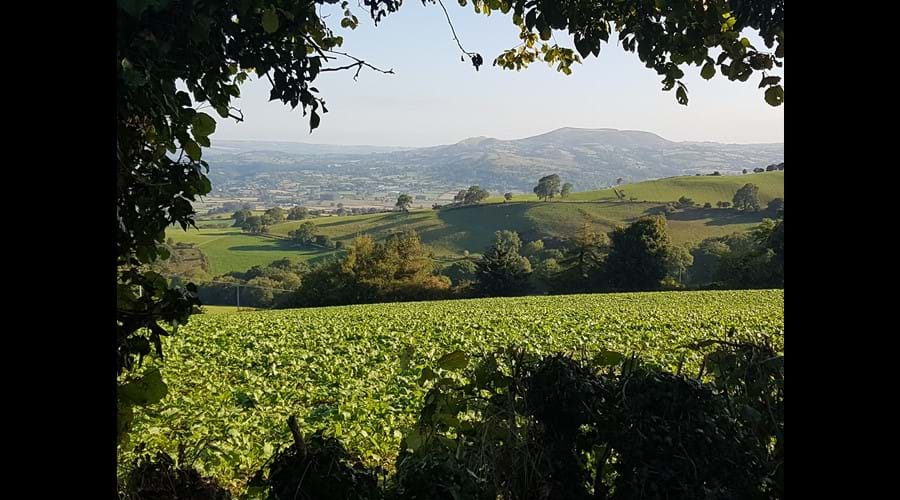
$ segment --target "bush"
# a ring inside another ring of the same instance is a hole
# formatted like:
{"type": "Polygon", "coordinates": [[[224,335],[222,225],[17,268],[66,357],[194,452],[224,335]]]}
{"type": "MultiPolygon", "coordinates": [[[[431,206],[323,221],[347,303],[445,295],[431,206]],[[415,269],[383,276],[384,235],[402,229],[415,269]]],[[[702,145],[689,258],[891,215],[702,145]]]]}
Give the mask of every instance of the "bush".
{"type": "MultiPolygon", "coordinates": [[[[147,454],[140,456],[136,461],[133,468],[127,476],[124,488],[121,488],[120,497],[125,500],[177,500],[181,499],[198,500],[228,500],[232,498],[229,491],[218,485],[215,479],[202,477],[196,469],[177,464],[168,454],[160,452],[154,458],[147,454]]],[[[182,455],[177,462],[183,464],[184,460],[182,455]]]]}
{"type": "Polygon", "coordinates": [[[354,500],[381,499],[382,495],[378,488],[378,480],[377,471],[369,469],[362,465],[359,459],[350,455],[341,442],[332,437],[326,437],[320,432],[313,435],[306,442],[299,433],[295,421],[291,419],[289,424],[294,435],[295,443],[275,454],[266,465],[261,468],[250,482],[250,494],[263,494],[267,500],[319,499],[354,500]]]}

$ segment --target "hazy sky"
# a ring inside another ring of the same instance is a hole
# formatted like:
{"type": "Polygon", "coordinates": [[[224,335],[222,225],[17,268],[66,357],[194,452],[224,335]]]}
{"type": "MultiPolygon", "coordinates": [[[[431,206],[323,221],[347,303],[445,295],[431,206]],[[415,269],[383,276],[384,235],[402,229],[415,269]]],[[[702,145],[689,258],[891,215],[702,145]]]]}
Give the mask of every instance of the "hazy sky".
{"type": "MultiPolygon", "coordinates": [[[[684,66],[690,101],[687,107],[677,104],[674,92],[662,92],[659,75],[643,66],[635,54],[625,52],[614,43],[604,45],[598,59],[591,56],[575,67],[568,77],[540,62],[520,72],[493,68],[492,61],[499,53],[520,43],[510,17],[498,13],[487,18],[450,0],[445,2],[465,50],[482,53],[485,63],[477,73],[468,60],[464,64],[440,6],[408,0],[399,11],[388,16],[376,28],[363,10],[355,9],[361,25],[354,31],[339,28],[340,13],[331,16],[328,22],[346,41],[341,49],[384,69],[394,68],[395,76],[363,70],[355,82],[352,71],[322,73],[315,82],[330,111],[322,116],[321,126],[310,135],[307,118],[276,101],[268,102],[269,81],[252,78],[244,84],[238,104],[246,118],[241,124],[220,119],[214,139],[291,141],[311,143],[422,146],[453,143],[476,135],[510,140],[539,134],[561,127],[610,128],[652,131],[670,140],[709,141],[739,143],[784,142],[784,105],[774,108],[765,103],[757,74],[745,83],[731,82],[719,75],[708,82],[702,79],[696,66],[684,66]]],[[[560,31],[554,34],[559,45],[573,47],[570,36],[560,31]]],[[[757,48],[765,48],[760,38],[748,36],[757,48]]]]}

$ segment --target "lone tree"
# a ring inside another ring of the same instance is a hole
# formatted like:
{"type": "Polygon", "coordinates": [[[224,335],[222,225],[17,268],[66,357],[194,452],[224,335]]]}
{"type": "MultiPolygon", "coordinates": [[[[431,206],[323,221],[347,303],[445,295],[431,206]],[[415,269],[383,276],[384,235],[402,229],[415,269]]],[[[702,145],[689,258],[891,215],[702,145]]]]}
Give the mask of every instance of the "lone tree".
{"type": "Polygon", "coordinates": [[[504,194],[504,197],[505,201],[509,201],[512,200],[513,196],[514,195],[510,192],[508,192],[504,194]]]}
{"type": "Polygon", "coordinates": [[[476,265],[476,277],[479,290],[486,295],[513,295],[523,293],[528,290],[528,280],[532,270],[528,259],[520,255],[521,241],[517,233],[510,231],[496,231],[493,245],[487,249],[476,265]]]}
{"type": "Polygon", "coordinates": [[[733,201],[734,208],[739,210],[754,211],[760,211],[759,188],[757,185],[751,183],[747,183],[734,194],[733,201]]]}
{"type": "Polygon", "coordinates": [[[623,181],[623,178],[620,177],[616,179],[616,185],[620,185],[623,181]]]}
{"type": "Polygon", "coordinates": [[[743,169],[742,172],[742,174],[746,174],[748,173],[748,169],[743,169]]]}
{"type": "Polygon", "coordinates": [[[412,197],[407,194],[402,194],[398,196],[398,198],[395,207],[399,208],[402,212],[407,213],[409,212],[409,208],[413,201],[412,197]]]}
{"type": "Polygon", "coordinates": [[[475,204],[479,203],[490,196],[489,191],[482,189],[479,185],[474,185],[469,187],[465,194],[462,201],[466,204],[475,204]]]}
{"type": "MultiPolygon", "coordinates": [[[[392,73],[339,50],[344,40],[328,27],[319,6],[336,0],[222,0],[214,2],[118,0],[117,4],[116,45],[117,293],[116,374],[129,377],[139,358],[162,350],[160,337],[168,333],[159,323],[184,324],[197,305],[196,287],[175,288],[145,267],[169,254],[161,245],[167,227],[176,224],[184,229],[195,224],[192,203],[211,191],[207,164],[201,156],[216,128],[216,117],[243,121],[243,115],[234,105],[242,85],[252,74],[271,83],[270,99],[301,109],[312,130],[319,127],[326,103],[312,82],[323,72],[347,70],[358,73],[364,69],[392,73]]],[[[663,91],[675,90],[675,99],[684,106],[689,102],[682,66],[696,65],[706,80],[718,73],[732,81],[747,81],[753,73],[763,72],[760,86],[769,105],[782,105],[785,96],[780,77],[765,73],[784,64],[784,0],[729,1],[707,0],[701,8],[686,8],[683,2],[548,0],[512,0],[501,2],[478,0],[470,2],[476,13],[506,13],[521,33],[515,47],[500,54],[492,63],[506,70],[520,70],[535,61],[548,62],[567,75],[582,58],[597,56],[616,26],[618,44],[662,77],[663,91]],[[566,30],[573,35],[574,50],[550,41],[553,30],[566,30]],[[746,30],[757,32],[772,53],[762,52],[739,34],[746,30]]],[[[118,400],[120,438],[129,427],[134,406],[157,402],[167,390],[157,370],[133,381],[151,389],[141,394],[133,383],[118,400]]],[[[376,24],[401,6],[401,0],[362,0],[342,3],[344,14],[330,17],[343,28],[355,29],[359,22],[351,9],[362,4],[376,24]]],[[[479,53],[466,51],[459,45],[476,70],[485,62],[479,53]]]]}
{"type": "Polygon", "coordinates": [[[573,186],[571,183],[564,183],[561,188],[560,193],[561,198],[565,199],[569,196],[572,190],[573,186]]]}
{"type": "Polygon", "coordinates": [[[308,215],[308,208],[301,206],[293,206],[289,211],[287,217],[288,220],[300,220],[305,219],[308,215]]]}
{"type": "Polygon", "coordinates": [[[554,196],[560,193],[560,177],[556,174],[552,174],[540,178],[538,184],[533,188],[533,192],[537,195],[540,200],[550,200],[551,202],[554,196]]]}

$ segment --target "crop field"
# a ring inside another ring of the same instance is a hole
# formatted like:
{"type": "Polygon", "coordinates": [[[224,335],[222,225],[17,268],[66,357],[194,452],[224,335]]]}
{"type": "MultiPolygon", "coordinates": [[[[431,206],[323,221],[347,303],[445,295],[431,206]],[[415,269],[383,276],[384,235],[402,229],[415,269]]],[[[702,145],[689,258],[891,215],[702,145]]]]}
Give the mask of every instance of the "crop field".
{"type": "Polygon", "coordinates": [[[132,447],[142,441],[150,451],[160,449],[175,453],[180,443],[199,469],[218,478],[235,491],[241,491],[250,475],[279,447],[291,442],[285,419],[295,413],[305,433],[321,429],[340,438],[367,461],[391,468],[403,432],[413,423],[426,390],[417,383],[422,369],[456,348],[475,356],[511,345],[523,346],[535,353],[566,352],[576,356],[591,356],[602,348],[638,356],[673,371],[683,359],[685,370],[696,374],[701,354],[683,347],[685,343],[708,338],[769,339],[779,348],[783,348],[784,319],[783,290],[679,292],[575,295],[366,305],[310,309],[196,315],[164,343],[166,361],[160,368],[170,391],[160,404],[136,410],[134,433],[120,452],[120,465],[133,459],[132,447]]]}

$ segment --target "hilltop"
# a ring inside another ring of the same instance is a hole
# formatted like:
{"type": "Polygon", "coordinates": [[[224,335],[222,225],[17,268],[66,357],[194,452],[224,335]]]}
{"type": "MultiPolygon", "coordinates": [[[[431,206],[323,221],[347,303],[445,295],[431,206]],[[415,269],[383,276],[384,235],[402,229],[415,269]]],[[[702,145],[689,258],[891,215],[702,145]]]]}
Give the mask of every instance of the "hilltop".
{"type": "Polygon", "coordinates": [[[453,144],[415,148],[381,148],[369,146],[345,146],[228,141],[209,155],[213,185],[233,194],[249,188],[258,190],[279,189],[278,185],[291,184],[310,186],[306,196],[316,199],[323,192],[369,193],[374,196],[399,189],[433,196],[473,184],[495,191],[530,192],[532,180],[552,172],[560,173],[581,190],[596,189],[612,186],[618,178],[633,182],[656,178],[711,173],[714,169],[727,174],[784,161],[784,144],[724,144],[709,142],[675,142],[646,131],[574,128],[567,127],[530,137],[508,140],[486,137],[472,137],[453,144]]]}

